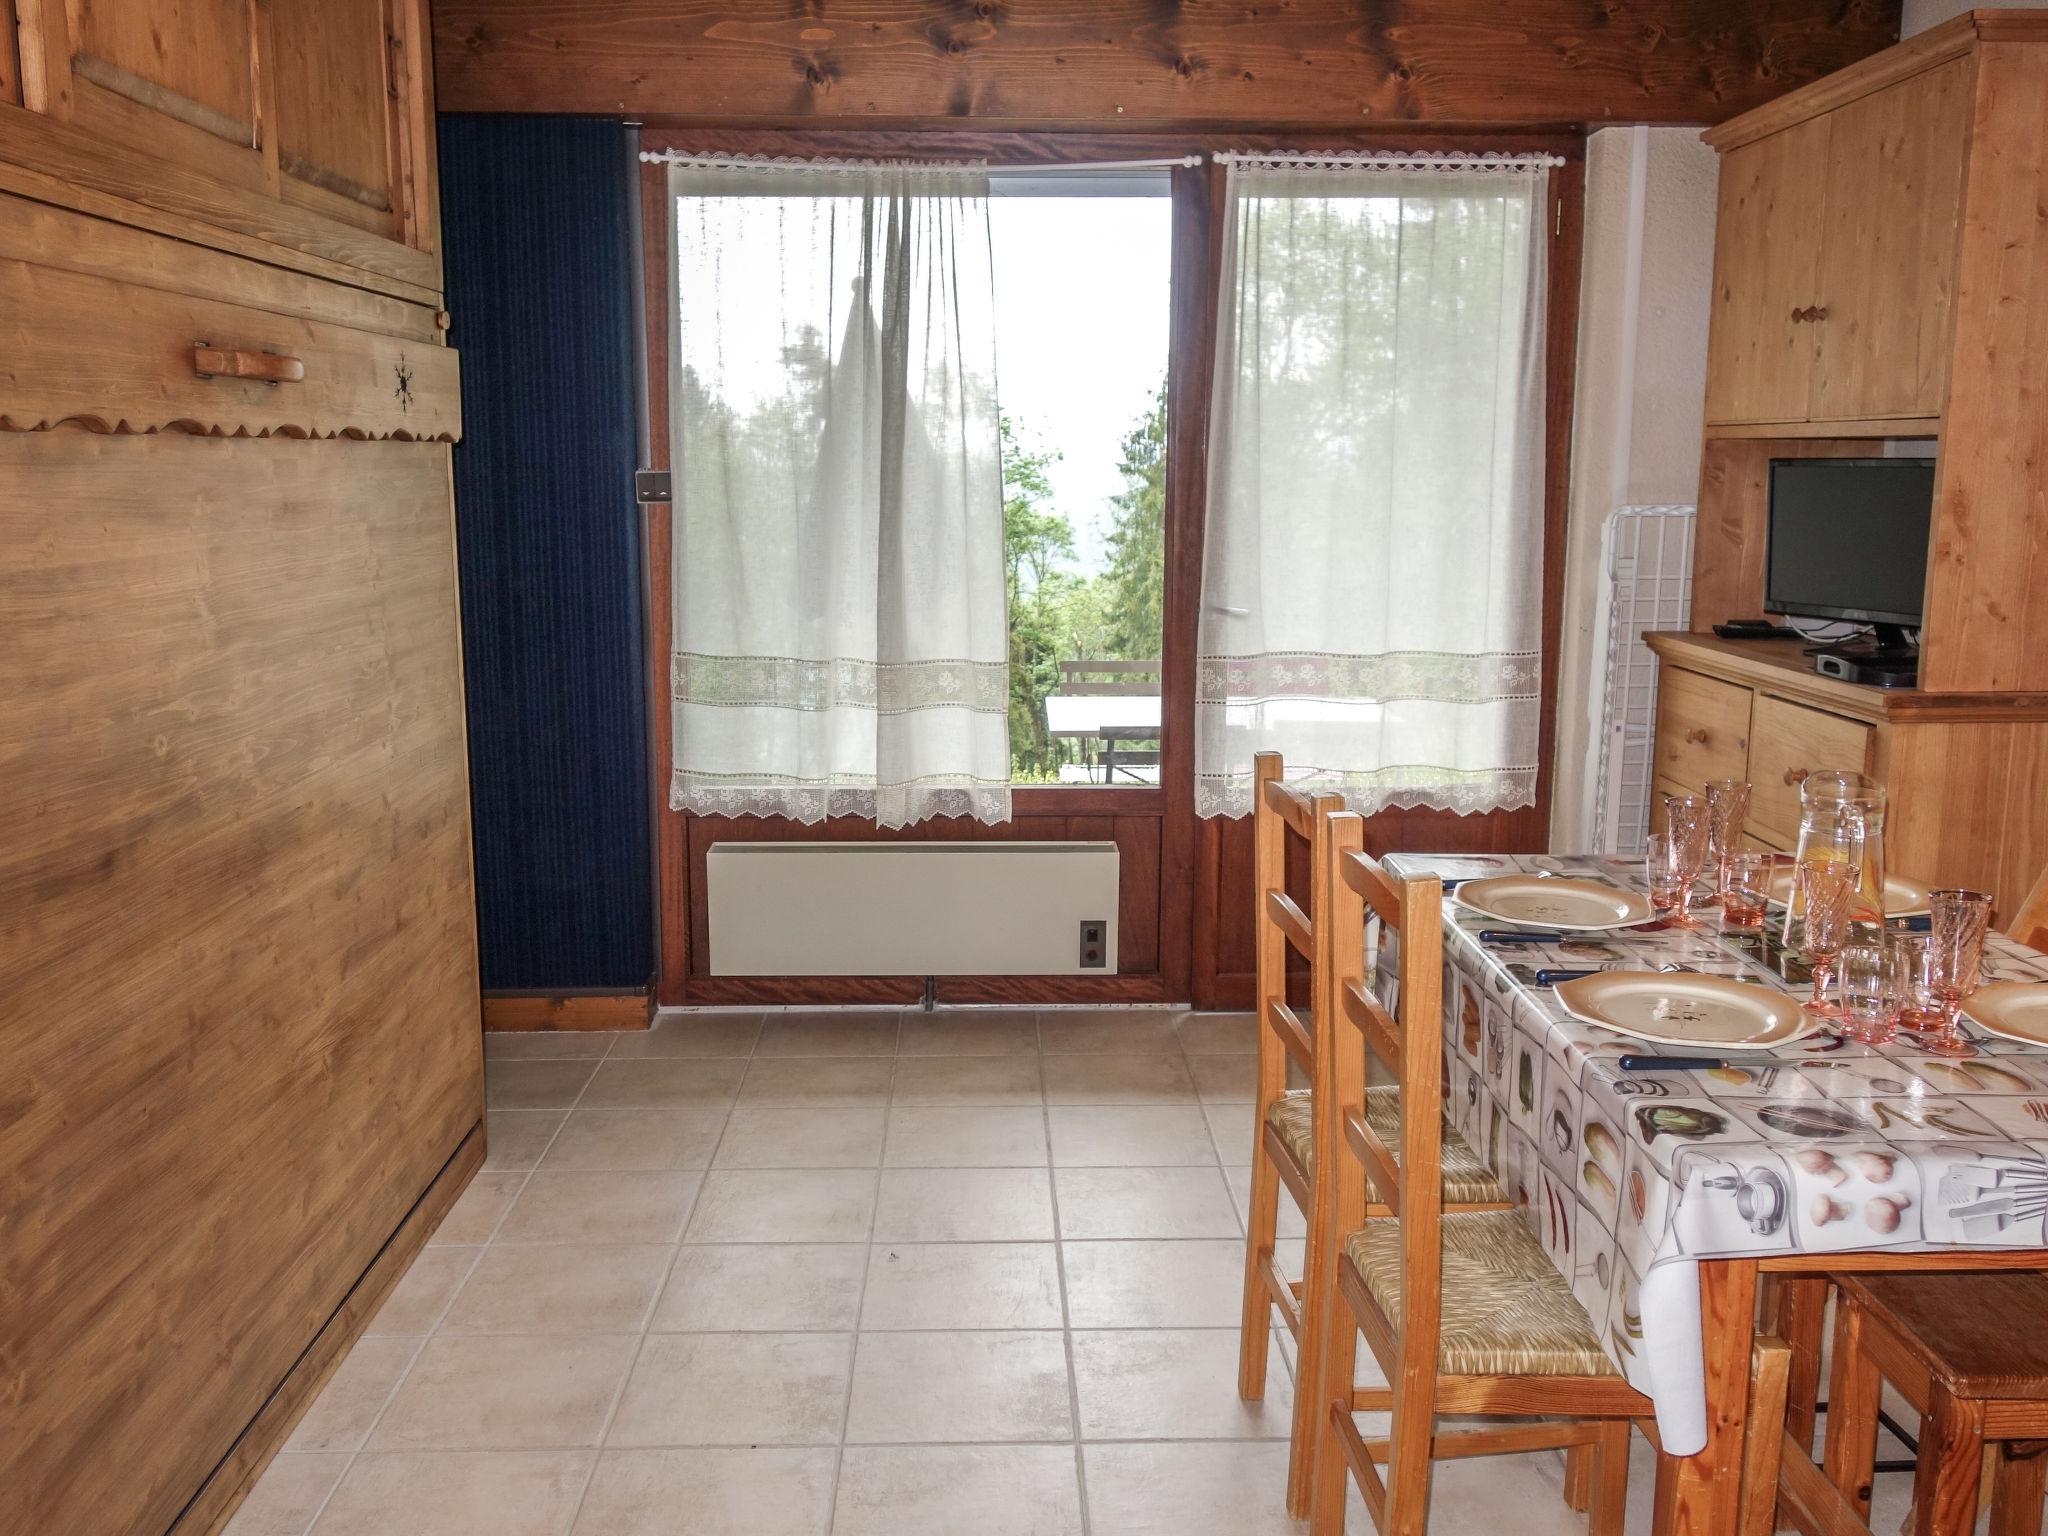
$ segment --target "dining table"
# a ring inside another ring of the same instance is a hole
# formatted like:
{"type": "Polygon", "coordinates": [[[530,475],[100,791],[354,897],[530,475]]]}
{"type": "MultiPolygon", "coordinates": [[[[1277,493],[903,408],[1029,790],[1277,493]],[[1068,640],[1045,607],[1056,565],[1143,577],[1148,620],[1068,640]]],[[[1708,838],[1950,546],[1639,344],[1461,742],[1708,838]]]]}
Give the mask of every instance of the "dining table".
{"type": "MultiPolygon", "coordinates": [[[[1506,875],[1587,879],[1641,894],[1646,888],[1642,859],[1621,856],[1390,854],[1392,872],[1443,879],[1445,1114],[1496,1175],[1581,1303],[1617,1369],[1654,1403],[1659,1454],[1655,1530],[1668,1536],[1731,1536],[1736,1528],[1751,1358],[1760,1285],[1775,1306],[1802,1306],[1815,1339],[1828,1274],[1854,1270],[2048,1269],[2048,1046],[1994,1036],[1964,1014],[1960,1054],[1942,1054],[1911,1029],[1875,1046],[1826,1029],[1762,1050],[1683,1050],[1624,1035],[1569,1013],[1553,983],[1589,971],[1682,971],[1724,977],[1802,998],[1812,989],[1807,957],[1782,942],[1782,908],[1772,906],[1760,931],[1724,931],[1716,909],[1696,910],[1688,927],[1661,920],[1625,929],[1554,931],[1474,911],[1458,895],[1466,882],[1506,875]],[[1722,1064],[1683,1070],[1624,1069],[1624,1055],[1711,1056],[1722,1064]]],[[[1983,981],[2048,981],[2048,957],[1994,932],[1984,943],[1983,981]]],[[[1374,983],[1388,1006],[1396,1004],[1392,944],[1382,944],[1374,983]]]]}

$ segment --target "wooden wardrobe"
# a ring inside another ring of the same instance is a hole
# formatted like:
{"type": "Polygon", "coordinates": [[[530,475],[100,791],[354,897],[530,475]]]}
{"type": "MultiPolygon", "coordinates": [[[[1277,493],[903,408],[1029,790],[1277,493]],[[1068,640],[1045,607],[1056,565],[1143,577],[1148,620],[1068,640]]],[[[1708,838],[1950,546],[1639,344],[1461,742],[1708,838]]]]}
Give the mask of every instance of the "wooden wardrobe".
{"type": "Polygon", "coordinates": [[[2009,915],[2048,865],[2048,519],[2042,466],[2048,459],[2048,212],[2048,11],[1973,11],[1706,132],[1722,162],[1690,633],[1654,637],[1663,668],[1653,769],[1659,791],[1695,790],[1716,775],[1750,779],[1752,839],[1781,850],[1796,843],[1800,785],[1811,772],[1840,768],[1871,774],[1890,789],[1887,859],[1896,874],[1989,890],[2009,915]],[[1882,456],[1890,450],[1937,460],[1918,688],[1891,691],[1819,678],[1796,644],[1715,639],[1712,624],[1763,612],[1769,462],[1774,458],[1882,456]]]}
{"type": "Polygon", "coordinates": [[[191,1536],[217,1530],[482,1156],[481,1048],[449,454],[461,427],[456,357],[444,342],[424,0],[11,0],[0,8],[0,1531],[191,1536]]]}

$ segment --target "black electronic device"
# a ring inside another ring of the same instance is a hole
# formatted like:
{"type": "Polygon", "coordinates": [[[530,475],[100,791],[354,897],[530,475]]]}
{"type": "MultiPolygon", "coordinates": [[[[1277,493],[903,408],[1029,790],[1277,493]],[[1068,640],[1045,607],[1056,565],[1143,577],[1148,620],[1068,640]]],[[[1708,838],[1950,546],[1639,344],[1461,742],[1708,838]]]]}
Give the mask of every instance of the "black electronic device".
{"type": "Polygon", "coordinates": [[[1806,638],[1793,629],[1775,624],[1766,618],[1731,620],[1713,625],[1713,633],[1720,638],[1734,640],[1768,639],[1773,640],[1797,640],[1806,638]]]}
{"type": "Polygon", "coordinates": [[[1817,647],[1815,666],[1821,674],[1882,687],[1912,687],[1918,650],[1909,632],[1921,625],[1933,507],[1934,460],[1910,458],[1850,459],[1773,459],[1770,464],[1764,608],[1770,613],[1802,618],[1860,622],[1873,626],[1873,636],[1817,647]]]}

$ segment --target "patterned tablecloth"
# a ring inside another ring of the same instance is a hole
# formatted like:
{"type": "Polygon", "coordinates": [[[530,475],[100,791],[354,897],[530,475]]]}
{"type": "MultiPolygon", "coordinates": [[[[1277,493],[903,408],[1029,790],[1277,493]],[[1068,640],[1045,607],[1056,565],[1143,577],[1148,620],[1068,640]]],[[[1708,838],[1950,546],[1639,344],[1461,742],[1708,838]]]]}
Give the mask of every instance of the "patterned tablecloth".
{"type": "MultiPolygon", "coordinates": [[[[1483,944],[1477,931],[1516,927],[1462,908],[1449,893],[1459,879],[1537,870],[1601,878],[1642,890],[1640,858],[1393,855],[1392,868],[1446,879],[1444,1013],[1449,1118],[1516,1198],[1532,1231],[1573,1286],[1617,1366],[1654,1401],[1666,1450],[1684,1456],[1704,1448],[1706,1419],[1697,1264],[1703,1258],[1874,1250],[2048,1247],[2048,1052],[1969,1029],[1975,1055],[1929,1056],[1910,1034],[1874,1049],[1820,1034],[1769,1052],[1742,1052],[1727,1070],[1624,1075],[1620,1054],[1673,1052],[1575,1020],[1533,975],[1539,968],[1654,968],[1667,962],[1803,994],[1811,982],[1802,960],[1770,941],[1721,935],[1711,912],[1697,929],[1572,937],[1534,946],[1483,944]]],[[[1986,943],[1985,980],[2048,980],[2048,958],[1996,934],[1986,943]]],[[[1380,957],[1380,991],[1393,990],[1390,950],[1380,957]]]]}

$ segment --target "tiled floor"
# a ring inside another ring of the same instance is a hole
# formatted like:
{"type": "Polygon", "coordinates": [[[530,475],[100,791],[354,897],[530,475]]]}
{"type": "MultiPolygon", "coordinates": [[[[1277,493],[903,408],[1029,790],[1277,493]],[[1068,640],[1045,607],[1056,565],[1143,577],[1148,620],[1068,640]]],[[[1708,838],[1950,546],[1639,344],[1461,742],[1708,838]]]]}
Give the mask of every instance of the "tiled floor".
{"type": "MultiPolygon", "coordinates": [[[[646,1034],[489,1036],[489,1159],[230,1525],[230,1536],[1009,1536],[1252,1536],[1299,1531],[1280,1511],[1291,1373],[1282,1347],[1264,1406],[1243,1405],[1234,1392],[1243,1208],[1250,1170],[1253,1029],[1249,1016],[1055,1010],[673,1016],[646,1034]]],[[[1586,1527],[1560,1500],[1555,1454],[1446,1464],[1436,1475],[1435,1531],[1574,1536],[1586,1527]]],[[[1638,1441],[1630,1530],[1647,1530],[1648,1459],[1638,1441]]]]}

